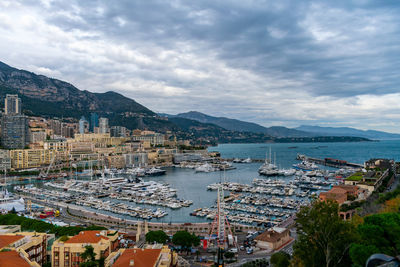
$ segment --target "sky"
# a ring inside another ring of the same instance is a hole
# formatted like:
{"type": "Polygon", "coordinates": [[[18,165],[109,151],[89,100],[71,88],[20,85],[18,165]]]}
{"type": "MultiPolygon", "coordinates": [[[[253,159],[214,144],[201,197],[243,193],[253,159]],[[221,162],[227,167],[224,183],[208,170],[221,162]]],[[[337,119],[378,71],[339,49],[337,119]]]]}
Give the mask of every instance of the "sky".
{"type": "Polygon", "coordinates": [[[156,112],[175,114],[193,110],[216,116],[224,116],[258,123],[265,126],[279,125],[293,127],[301,125],[346,126],[400,133],[400,1],[378,1],[351,0],[319,1],[205,0],[188,1],[172,0],[115,0],[111,1],[73,0],[0,0],[0,61],[12,66],[69,82],[80,89],[95,92],[116,91],[135,100],[156,112]]]}

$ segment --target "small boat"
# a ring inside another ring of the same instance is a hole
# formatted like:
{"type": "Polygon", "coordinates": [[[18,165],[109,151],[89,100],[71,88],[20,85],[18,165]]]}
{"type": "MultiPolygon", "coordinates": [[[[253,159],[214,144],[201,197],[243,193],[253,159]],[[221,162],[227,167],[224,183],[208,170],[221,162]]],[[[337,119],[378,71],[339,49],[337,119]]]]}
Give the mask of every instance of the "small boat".
{"type": "Polygon", "coordinates": [[[166,174],[166,170],[160,169],[161,168],[152,167],[152,168],[145,171],[145,174],[149,176],[160,176],[166,174]]]}

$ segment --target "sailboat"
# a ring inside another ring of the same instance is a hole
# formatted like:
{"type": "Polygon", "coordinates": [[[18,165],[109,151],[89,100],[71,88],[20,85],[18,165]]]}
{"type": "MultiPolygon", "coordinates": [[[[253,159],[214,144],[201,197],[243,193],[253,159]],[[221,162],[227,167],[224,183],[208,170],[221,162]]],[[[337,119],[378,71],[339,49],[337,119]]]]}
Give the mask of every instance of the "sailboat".
{"type": "Polygon", "coordinates": [[[275,176],[280,175],[280,172],[278,168],[272,161],[272,157],[271,146],[270,148],[269,155],[269,161],[266,154],[266,159],[264,164],[260,167],[258,171],[260,175],[271,176],[275,176]]]}

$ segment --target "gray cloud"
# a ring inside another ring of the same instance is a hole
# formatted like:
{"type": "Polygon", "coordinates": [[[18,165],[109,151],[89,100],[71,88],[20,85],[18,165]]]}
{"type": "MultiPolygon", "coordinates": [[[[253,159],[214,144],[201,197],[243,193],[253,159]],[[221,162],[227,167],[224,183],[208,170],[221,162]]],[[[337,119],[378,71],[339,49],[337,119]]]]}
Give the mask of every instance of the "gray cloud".
{"type": "Polygon", "coordinates": [[[354,126],[362,128],[375,128],[399,132],[392,123],[400,119],[397,107],[389,107],[386,102],[400,99],[398,92],[400,59],[399,46],[400,4],[396,1],[236,1],[232,0],[220,1],[90,1],[22,0],[0,2],[0,59],[12,65],[68,81],[80,88],[99,92],[114,90],[124,93],[156,111],[175,113],[192,110],[253,121],[266,125],[275,124],[293,126],[303,123],[354,126]]]}

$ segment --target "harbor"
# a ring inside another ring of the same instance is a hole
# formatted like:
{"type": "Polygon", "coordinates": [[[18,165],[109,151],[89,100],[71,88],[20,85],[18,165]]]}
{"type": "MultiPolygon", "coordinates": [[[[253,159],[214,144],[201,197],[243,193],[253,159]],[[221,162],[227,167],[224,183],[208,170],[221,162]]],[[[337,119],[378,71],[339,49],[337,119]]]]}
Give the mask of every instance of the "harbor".
{"type": "MultiPolygon", "coordinates": [[[[227,215],[234,221],[238,223],[256,227],[279,223],[298,210],[298,208],[307,203],[320,192],[329,190],[331,185],[341,182],[350,172],[346,168],[340,169],[318,164],[318,170],[306,171],[294,170],[293,166],[303,162],[296,160],[297,154],[311,155],[314,151],[323,153],[322,156],[312,155],[317,158],[334,157],[330,154],[326,154],[329,149],[335,150],[337,145],[327,148],[310,144],[297,144],[298,149],[289,148],[290,144],[280,144],[272,145],[272,152],[277,153],[274,162],[278,170],[290,171],[287,175],[271,176],[260,175],[259,171],[265,162],[253,162],[253,158],[258,158],[269,153],[269,145],[262,144],[254,145],[245,145],[223,145],[219,148],[222,153],[221,157],[245,160],[250,157],[251,162],[229,162],[234,169],[221,171],[199,172],[192,168],[172,167],[162,167],[165,175],[153,176],[147,175],[136,177],[135,173],[140,169],[108,169],[102,178],[99,171],[91,173],[87,171],[79,174],[72,173],[72,177],[67,179],[45,180],[15,181],[8,180],[8,184],[16,182],[21,183],[20,190],[13,190],[17,197],[21,196],[39,200],[48,199],[62,206],[75,205],[83,210],[117,218],[135,221],[145,220],[154,223],[210,223],[215,212],[216,196],[215,186],[220,183],[224,183],[227,215]],[[224,151],[225,147],[233,151],[224,151]],[[147,189],[140,191],[140,186],[147,189]],[[243,146],[249,147],[244,151],[243,146]]],[[[362,162],[361,160],[355,161],[350,157],[354,155],[350,147],[345,154],[341,154],[335,157],[344,159],[350,162],[362,162]]],[[[13,186],[8,185],[10,192],[13,186]]],[[[209,148],[210,152],[216,148],[209,148]]]]}

